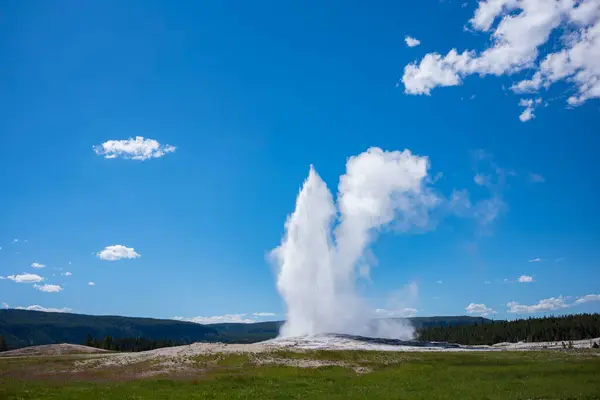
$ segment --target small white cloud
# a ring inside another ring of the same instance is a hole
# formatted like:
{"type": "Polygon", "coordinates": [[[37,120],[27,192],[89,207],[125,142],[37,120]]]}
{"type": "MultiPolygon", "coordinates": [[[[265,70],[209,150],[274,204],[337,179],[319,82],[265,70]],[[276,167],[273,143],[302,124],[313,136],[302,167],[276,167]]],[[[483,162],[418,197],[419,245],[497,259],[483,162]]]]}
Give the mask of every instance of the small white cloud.
{"type": "Polygon", "coordinates": [[[562,295],[557,298],[551,298],[540,300],[537,304],[533,305],[522,305],[515,301],[507,303],[508,311],[510,313],[527,314],[548,311],[553,311],[569,307],[568,303],[565,303],[565,299],[562,295]]]}
{"type": "Polygon", "coordinates": [[[12,243],[15,244],[19,242],[19,239],[16,238],[12,240],[12,243]]]}
{"type": "Polygon", "coordinates": [[[63,289],[62,287],[58,285],[46,284],[42,285],[34,284],[33,286],[40,291],[50,293],[54,293],[62,291],[63,289]]]}
{"type": "Polygon", "coordinates": [[[19,306],[21,307],[17,307],[14,309],[23,310],[38,311],[47,312],[51,312],[68,313],[72,311],[72,309],[64,307],[65,308],[49,308],[43,307],[39,305],[33,305],[25,307],[19,306]]]}
{"type": "Polygon", "coordinates": [[[36,274],[22,273],[24,274],[13,275],[5,277],[0,277],[0,279],[4,279],[13,280],[14,282],[21,283],[36,283],[40,282],[44,280],[44,278],[36,274]]]}
{"type": "Polygon", "coordinates": [[[577,299],[574,303],[575,304],[581,304],[594,301],[600,301],[600,294],[589,294],[577,299]]]}
{"type": "Polygon", "coordinates": [[[471,303],[464,309],[466,310],[468,314],[478,314],[482,316],[486,316],[494,314],[498,313],[497,312],[491,308],[486,307],[486,305],[484,304],[471,303]]]}
{"type": "Polygon", "coordinates": [[[68,272],[61,273],[61,275],[66,276],[72,276],[72,273],[67,271],[68,272]]]}
{"type": "Polygon", "coordinates": [[[420,45],[421,42],[417,39],[410,36],[406,36],[405,39],[405,41],[408,47],[415,47],[419,45],[420,45]]]}
{"type": "Polygon", "coordinates": [[[484,284],[491,284],[491,281],[484,281],[484,284]]]}
{"type": "Polygon", "coordinates": [[[521,99],[519,103],[520,107],[524,107],[524,111],[520,114],[519,118],[522,122],[526,122],[534,118],[535,118],[534,111],[537,106],[542,102],[539,98],[535,100],[531,99],[521,99]]]}
{"type": "Polygon", "coordinates": [[[441,284],[444,282],[442,280],[438,280],[437,282],[436,280],[436,284],[441,284]]]}
{"type": "Polygon", "coordinates": [[[124,259],[134,259],[142,256],[133,249],[135,248],[129,248],[123,245],[111,245],[113,246],[108,246],[103,250],[97,253],[96,252],[96,256],[102,260],[110,261],[114,261],[124,259]]]}
{"type": "Polygon", "coordinates": [[[476,174],[474,177],[474,182],[478,185],[483,186],[488,180],[484,175],[480,174],[476,174]]]}
{"type": "Polygon", "coordinates": [[[175,151],[176,147],[169,145],[161,145],[158,141],[138,136],[135,138],[130,138],[126,140],[110,140],[93,147],[96,154],[101,155],[108,159],[119,158],[137,160],[145,160],[153,158],[159,158],[167,154],[175,151]]]}
{"type": "Polygon", "coordinates": [[[204,324],[229,323],[253,323],[257,321],[246,317],[247,314],[225,314],[227,315],[218,316],[204,317],[202,316],[186,318],[187,317],[178,317],[180,316],[173,317],[174,320],[204,324]]]}
{"type": "Polygon", "coordinates": [[[267,312],[256,312],[258,313],[253,313],[254,316],[261,317],[269,317],[276,316],[276,314],[275,313],[267,312]]]}
{"type": "Polygon", "coordinates": [[[535,263],[540,262],[543,260],[540,258],[534,258],[527,261],[530,263],[535,263]]]}
{"type": "Polygon", "coordinates": [[[89,283],[88,281],[88,285],[91,286],[95,286],[95,283],[90,281],[89,283]]]}
{"type": "Polygon", "coordinates": [[[545,182],[545,178],[542,175],[534,173],[530,173],[529,176],[529,180],[533,183],[543,183],[545,182]]]}
{"type": "Polygon", "coordinates": [[[569,308],[575,306],[589,302],[596,301],[600,301],[600,294],[590,294],[577,298],[573,303],[567,303],[567,300],[571,298],[561,296],[540,300],[537,304],[531,305],[523,305],[514,301],[508,303],[507,305],[509,313],[525,314],[531,314],[539,312],[546,312],[569,308]]]}
{"type": "Polygon", "coordinates": [[[407,308],[396,310],[378,309],[374,310],[378,317],[397,318],[408,318],[415,317],[418,312],[416,308],[408,307],[407,308]]]}
{"type": "Polygon", "coordinates": [[[7,309],[9,308],[9,304],[5,302],[1,302],[3,303],[0,303],[2,306],[2,308],[7,309]]]}
{"type": "Polygon", "coordinates": [[[525,275],[523,275],[519,277],[518,281],[521,283],[530,283],[534,281],[533,277],[525,275]]]}
{"type": "Polygon", "coordinates": [[[39,263],[35,262],[31,264],[31,267],[34,268],[42,268],[46,267],[46,265],[39,263]]]}

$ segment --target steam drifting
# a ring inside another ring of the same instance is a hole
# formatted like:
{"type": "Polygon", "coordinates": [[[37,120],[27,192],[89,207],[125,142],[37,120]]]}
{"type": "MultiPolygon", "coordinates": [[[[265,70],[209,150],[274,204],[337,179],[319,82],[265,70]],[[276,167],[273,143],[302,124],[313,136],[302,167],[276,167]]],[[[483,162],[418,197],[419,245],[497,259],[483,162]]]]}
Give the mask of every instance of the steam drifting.
{"type": "Polygon", "coordinates": [[[412,338],[413,328],[407,323],[375,319],[376,313],[370,309],[356,291],[356,282],[368,266],[365,255],[369,245],[374,241],[379,230],[389,226],[405,231],[415,228],[425,228],[428,224],[429,211],[441,201],[428,186],[428,158],[411,154],[410,150],[388,152],[377,148],[370,148],[366,152],[348,159],[345,174],[340,177],[336,204],[330,191],[312,166],[296,201],[296,209],[287,219],[281,245],[272,251],[278,267],[277,287],[287,307],[288,318],[280,333],[283,337],[336,333],[408,339],[412,338]]]}

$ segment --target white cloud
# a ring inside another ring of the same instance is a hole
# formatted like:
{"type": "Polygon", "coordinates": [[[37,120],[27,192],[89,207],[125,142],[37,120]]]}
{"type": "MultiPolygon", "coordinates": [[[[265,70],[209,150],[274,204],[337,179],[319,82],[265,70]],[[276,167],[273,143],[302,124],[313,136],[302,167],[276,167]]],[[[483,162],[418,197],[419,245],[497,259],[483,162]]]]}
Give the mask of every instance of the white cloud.
{"type": "Polygon", "coordinates": [[[5,302],[1,302],[3,303],[0,303],[2,306],[2,308],[7,309],[9,308],[9,304],[5,302]]]}
{"type": "Polygon", "coordinates": [[[188,318],[179,316],[173,317],[174,320],[204,324],[229,323],[253,323],[257,321],[246,317],[247,314],[225,314],[227,315],[206,317],[201,316],[188,318]]]}
{"type": "Polygon", "coordinates": [[[16,238],[12,240],[13,245],[14,244],[18,243],[19,239],[16,238]]]}
{"type": "Polygon", "coordinates": [[[408,307],[406,308],[397,310],[377,309],[375,311],[376,315],[380,317],[395,318],[408,318],[415,317],[418,312],[416,308],[408,307]]]}
{"type": "Polygon", "coordinates": [[[567,303],[566,301],[568,297],[559,296],[541,300],[537,304],[531,305],[523,305],[514,301],[507,304],[509,314],[510,313],[527,314],[531,314],[539,312],[546,312],[569,308],[575,306],[585,303],[595,301],[600,301],[600,294],[590,294],[577,298],[573,303],[567,303]]]}
{"type": "MultiPolygon", "coordinates": [[[[538,92],[556,82],[563,81],[574,87],[576,93],[568,98],[567,103],[572,106],[580,105],[589,99],[600,97],[600,0],[480,0],[474,15],[469,22],[471,29],[490,34],[490,46],[479,53],[473,50],[467,50],[460,53],[455,49],[450,50],[445,56],[435,53],[426,54],[420,62],[411,63],[405,67],[402,80],[407,94],[430,94],[431,90],[439,86],[459,86],[465,77],[472,75],[512,75],[524,70],[534,70],[531,79],[515,83],[511,89],[516,93],[538,92]],[[546,55],[538,62],[540,49],[547,46],[551,34],[556,31],[563,34],[557,50],[546,55]]],[[[519,118],[526,122],[534,117],[533,108],[528,107],[519,118]]]]}
{"type": "Polygon", "coordinates": [[[441,284],[444,282],[442,280],[438,280],[437,282],[436,280],[436,284],[441,284]]]}
{"type": "Polygon", "coordinates": [[[72,276],[72,273],[67,271],[68,272],[61,273],[61,275],[68,276],[72,276]]]}
{"type": "Polygon", "coordinates": [[[31,267],[34,268],[44,268],[46,265],[39,263],[35,262],[31,264],[31,267]]]}
{"type": "Polygon", "coordinates": [[[95,282],[90,282],[92,281],[88,282],[88,285],[91,286],[95,286],[95,282]]]}
{"type": "Polygon", "coordinates": [[[134,259],[142,256],[133,249],[135,248],[129,248],[123,245],[111,245],[113,246],[108,246],[103,250],[95,254],[97,257],[103,260],[110,261],[114,261],[122,259],[134,259]]]}
{"type": "Polygon", "coordinates": [[[491,284],[491,281],[484,281],[484,284],[491,284]]]}
{"type": "Polygon", "coordinates": [[[144,160],[154,158],[158,158],[175,151],[176,147],[169,145],[161,145],[158,141],[138,136],[135,138],[130,138],[126,140],[109,140],[99,145],[93,147],[96,154],[101,155],[108,159],[119,158],[137,160],[144,160]]]}
{"type": "Polygon", "coordinates": [[[24,310],[36,311],[49,312],[68,313],[72,311],[72,309],[64,307],[65,308],[49,308],[43,307],[39,305],[32,305],[30,306],[25,307],[19,306],[21,307],[15,307],[15,309],[24,310]]]}
{"type": "Polygon", "coordinates": [[[521,283],[530,283],[534,281],[533,277],[525,275],[523,275],[519,277],[518,281],[521,283]]]}
{"type": "Polygon", "coordinates": [[[523,305],[518,303],[514,301],[507,303],[508,311],[510,313],[529,314],[533,313],[549,311],[553,311],[569,307],[568,303],[565,303],[565,299],[562,295],[557,298],[551,298],[540,300],[537,304],[531,305],[523,305]]]}
{"type": "Polygon", "coordinates": [[[484,304],[471,303],[464,309],[466,310],[468,314],[478,314],[482,316],[487,316],[492,314],[496,314],[496,311],[491,308],[486,307],[486,305],[484,304]]]}
{"type": "Polygon", "coordinates": [[[14,282],[21,283],[36,283],[40,282],[44,280],[44,278],[36,274],[24,273],[23,274],[13,275],[4,277],[0,277],[0,279],[4,279],[13,280],[14,282]]]}
{"type": "Polygon", "coordinates": [[[575,304],[582,304],[587,302],[596,301],[600,301],[600,294],[589,294],[577,299],[574,303],[575,304]]]}
{"type": "Polygon", "coordinates": [[[419,45],[420,45],[421,42],[417,39],[410,36],[406,36],[405,39],[406,45],[409,47],[415,47],[419,45]]]}
{"type": "Polygon", "coordinates": [[[260,317],[269,317],[276,316],[276,314],[275,313],[267,312],[257,312],[252,314],[255,316],[260,317]]]}
{"type": "Polygon", "coordinates": [[[535,263],[540,262],[543,260],[540,258],[534,258],[527,261],[530,263],[535,263]]]}
{"type": "Polygon", "coordinates": [[[534,111],[537,106],[541,103],[541,99],[539,98],[534,100],[532,99],[521,99],[519,103],[520,107],[524,107],[524,111],[520,114],[519,118],[522,122],[526,122],[534,118],[535,118],[534,111]]]}
{"type": "Polygon", "coordinates": [[[545,182],[545,178],[542,175],[534,173],[530,173],[529,176],[529,180],[533,183],[543,183],[545,182]]]}
{"type": "Polygon", "coordinates": [[[34,284],[33,286],[40,291],[44,292],[53,293],[59,292],[63,290],[62,286],[57,285],[47,284],[42,285],[34,284]]]}

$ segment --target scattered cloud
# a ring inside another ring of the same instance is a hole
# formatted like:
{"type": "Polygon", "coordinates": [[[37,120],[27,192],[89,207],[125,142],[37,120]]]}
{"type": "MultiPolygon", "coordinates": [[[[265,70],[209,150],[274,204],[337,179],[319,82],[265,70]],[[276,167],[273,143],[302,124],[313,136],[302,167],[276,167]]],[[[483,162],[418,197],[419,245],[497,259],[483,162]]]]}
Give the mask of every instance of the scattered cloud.
{"type": "Polygon", "coordinates": [[[534,110],[541,102],[541,98],[533,100],[534,99],[521,99],[519,102],[519,106],[524,107],[523,112],[519,116],[520,122],[526,122],[534,118],[535,118],[534,110]]]}
{"type": "Polygon", "coordinates": [[[68,313],[72,311],[72,309],[64,307],[65,308],[49,308],[43,307],[39,305],[33,305],[25,307],[19,306],[14,309],[23,310],[37,311],[48,312],[68,313]]]}
{"type": "Polygon", "coordinates": [[[530,173],[529,176],[529,180],[533,183],[543,183],[545,182],[545,178],[541,175],[536,173],[530,173]]]}
{"type": "MultiPolygon", "coordinates": [[[[572,93],[567,100],[567,106],[578,106],[590,99],[600,97],[600,13],[600,3],[596,0],[579,1],[569,0],[480,0],[473,16],[469,22],[469,29],[488,34],[490,38],[490,45],[482,51],[466,50],[460,52],[454,47],[445,56],[435,52],[427,54],[420,60],[407,65],[401,80],[405,88],[405,93],[415,95],[430,95],[432,90],[437,87],[462,85],[464,78],[473,75],[510,76],[523,71],[532,71],[531,78],[517,82],[510,88],[515,94],[538,93],[558,82],[568,83],[567,93],[572,93]],[[556,45],[547,46],[553,32],[562,33],[556,45]],[[540,51],[551,48],[550,53],[540,57],[540,51]]],[[[526,121],[533,118],[533,108],[527,107],[519,119],[526,121]]]]}
{"type": "Polygon", "coordinates": [[[50,284],[46,284],[42,285],[35,284],[32,286],[40,291],[50,293],[54,293],[62,291],[63,289],[61,286],[57,285],[50,284]]]}
{"type": "Polygon", "coordinates": [[[34,268],[42,268],[46,267],[46,265],[39,263],[35,262],[31,264],[31,267],[34,268]]]}
{"type": "Polygon", "coordinates": [[[565,298],[561,296],[557,298],[551,298],[540,300],[537,304],[531,305],[523,305],[518,303],[514,301],[507,303],[508,311],[509,313],[528,314],[549,311],[553,311],[569,307],[569,305],[565,303],[565,298]]]}
{"type": "Polygon", "coordinates": [[[539,258],[534,258],[527,261],[530,263],[534,263],[541,262],[542,260],[542,259],[538,257],[539,258]]]}
{"type": "Polygon", "coordinates": [[[559,296],[541,300],[537,303],[533,305],[524,305],[514,301],[508,303],[507,305],[509,313],[525,314],[531,314],[541,312],[555,311],[572,307],[590,302],[600,301],[600,294],[589,294],[578,298],[573,302],[569,303],[566,301],[570,298],[568,297],[559,296]]]}
{"type": "Polygon", "coordinates": [[[438,284],[442,284],[444,282],[441,280],[439,280],[434,283],[438,284]]]}
{"type": "Polygon", "coordinates": [[[109,140],[99,145],[93,147],[96,154],[101,155],[108,159],[119,158],[137,160],[145,160],[153,158],[159,158],[167,154],[175,151],[176,147],[169,145],[161,145],[158,141],[139,136],[125,140],[109,140]]]}
{"type": "Polygon", "coordinates": [[[18,238],[14,238],[12,241],[13,244],[15,244],[19,242],[19,239],[18,238]]]}
{"type": "Polygon", "coordinates": [[[581,304],[594,301],[600,301],[600,294],[589,294],[577,299],[574,303],[575,304],[581,304]]]}
{"type": "Polygon", "coordinates": [[[484,284],[491,284],[491,281],[484,281],[484,284]]]}
{"type": "Polygon", "coordinates": [[[534,282],[534,281],[533,277],[525,275],[523,275],[519,277],[518,282],[523,283],[530,283],[534,282]]]}
{"type": "Polygon", "coordinates": [[[90,281],[89,283],[88,281],[88,285],[91,286],[95,286],[95,282],[90,281]]]}
{"type": "Polygon", "coordinates": [[[68,272],[61,273],[61,275],[66,276],[72,276],[72,273],[67,271],[68,272]]]}
{"type": "Polygon", "coordinates": [[[188,318],[179,316],[173,317],[174,320],[197,323],[200,324],[205,324],[228,323],[251,323],[256,322],[255,320],[247,317],[247,314],[225,314],[227,315],[206,317],[201,316],[188,318]]]}
{"type": "Polygon", "coordinates": [[[4,277],[0,277],[0,279],[4,279],[13,280],[14,282],[21,283],[36,283],[40,282],[44,280],[44,278],[36,274],[24,273],[23,274],[13,275],[8,276],[4,277]]]}
{"type": "Polygon", "coordinates": [[[491,308],[486,307],[486,305],[484,304],[470,303],[465,309],[468,314],[477,314],[481,316],[486,316],[490,315],[498,313],[497,312],[491,308]]]}
{"type": "Polygon", "coordinates": [[[408,307],[406,308],[397,310],[377,309],[376,308],[375,312],[378,317],[395,318],[408,318],[415,317],[418,312],[416,308],[408,307]]]}
{"type": "Polygon", "coordinates": [[[134,259],[142,256],[133,249],[135,248],[129,248],[123,245],[111,245],[113,246],[108,246],[103,250],[97,253],[96,252],[96,256],[102,260],[110,261],[114,261],[124,259],[134,259]]]}
{"type": "Polygon", "coordinates": [[[257,312],[252,314],[255,316],[260,317],[269,317],[276,316],[276,314],[275,313],[267,312],[257,312]]]}
{"type": "Polygon", "coordinates": [[[410,36],[406,36],[405,39],[406,45],[411,48],[420,45],[421,42],[417,39],[410,36]]]}

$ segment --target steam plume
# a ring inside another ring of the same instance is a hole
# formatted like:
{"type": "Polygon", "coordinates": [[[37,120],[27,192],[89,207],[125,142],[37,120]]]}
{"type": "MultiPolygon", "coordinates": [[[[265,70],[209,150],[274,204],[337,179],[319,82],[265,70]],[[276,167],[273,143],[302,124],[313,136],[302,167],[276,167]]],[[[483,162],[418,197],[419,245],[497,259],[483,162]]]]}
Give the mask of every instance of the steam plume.
{"type": "Polygon", "coordinates": [[[285,225],[286,232],[279,247],[273,250],[278,267],[277,287],[287,307],[288,317],[280,332],[280,336],[296,336],[326,333],[342,333],[407,339],[412,337],[413,328],[406,324],[372,319],[375,315],[366,305],[355,289],[359,266],[364,275],[364,258],[365,252],[379,230],[393,223],[397,229],[406,230],[427,225],[429,211],[439,203],[439,199],[428,186],[428,158],[414,155],[408,150],[387,152],[377,148],[370,148],[365,152],[348,160],[346,166],[346,173],[340,179],[336,207],[332,194],[312,166],[296,201],[296,209],[288,218],[285,225]]]}

